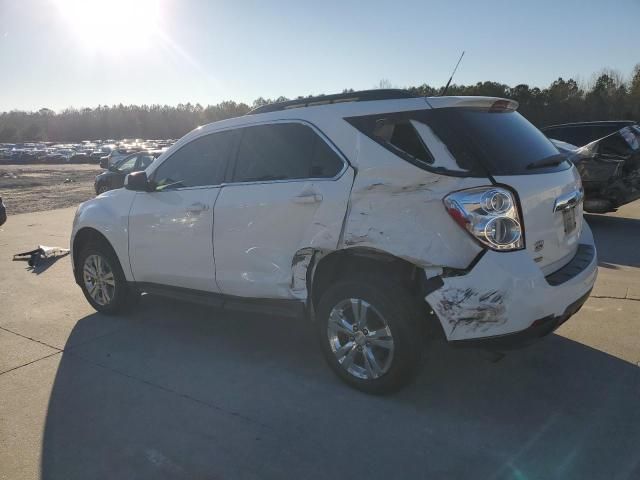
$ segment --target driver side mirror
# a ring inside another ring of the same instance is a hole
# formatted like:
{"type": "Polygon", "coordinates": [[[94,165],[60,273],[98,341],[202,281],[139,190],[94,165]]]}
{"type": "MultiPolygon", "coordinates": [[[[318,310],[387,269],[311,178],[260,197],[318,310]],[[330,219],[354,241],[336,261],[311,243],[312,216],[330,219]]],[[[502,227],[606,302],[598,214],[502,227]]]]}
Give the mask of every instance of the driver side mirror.
{"type": "Polygon", "coordinates": [[[155,190],[153,184],[148,180],[147,175],[145,171],[139,171],[128,174],[125,178],[124,185],[126,189],[134,191],[142,191],[151,192],[155,190]]]}

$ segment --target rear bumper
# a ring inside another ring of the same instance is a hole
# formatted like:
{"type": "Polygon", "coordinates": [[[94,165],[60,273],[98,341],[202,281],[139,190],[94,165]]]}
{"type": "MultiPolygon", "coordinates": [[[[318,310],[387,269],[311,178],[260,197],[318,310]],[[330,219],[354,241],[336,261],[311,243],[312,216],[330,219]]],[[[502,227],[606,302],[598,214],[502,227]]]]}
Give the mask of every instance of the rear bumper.
{"type": "Polygon", "coordinates": [[[579,311],[590,295],[591,289],[588,292],[572,304],[568,306],[561,316],[549,316],[537,320],[529,327],[519,332],[477,339],[459,340],[450,341],[450,344],[456,347],[470,347],[494,350],[506,350],[520,348],[534,343],[550,334],[558,328],[572,316],[579,311]]]}
{"type": "Polygon", "coordinates": [[[546,278],[527,251],[505,252],[488,251],[469,272],[463,275],[442,278],[442,285],[427,295],[426,300],[439,318],[448,341],[464,343],[472,340],[489,344],[512,343],[525,343],[550,333],[578,310],[586,300],[595,282],[597,274],[597,256],[591,232],[585,221],[575,257],[566,265],[546,278]]]}

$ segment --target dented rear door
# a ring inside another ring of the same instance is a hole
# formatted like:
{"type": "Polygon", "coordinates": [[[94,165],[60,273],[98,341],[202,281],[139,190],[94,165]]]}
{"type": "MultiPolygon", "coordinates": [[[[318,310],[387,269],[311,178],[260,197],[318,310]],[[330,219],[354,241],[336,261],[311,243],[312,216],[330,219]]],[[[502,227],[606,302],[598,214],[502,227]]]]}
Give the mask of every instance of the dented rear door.
{"type": "Polygon", "coordinates": [[[294,275],[294,264],[311,260],[304,256],[313,249],[335,249],[339,241],[350,191],[353,183],[353,171],[318,131],[306,124],[281,122],[244,128],[232,182],[224,186],[216,202],[214,214],[214,251],[217,283],[224,294],[244,297],[285,299],[306,298],[306,283],[303,277],[300,282],[294,275]],[[310,169],[300,169],[300,164],[309,161],[309,156],[321,160],[309,162],[310,169]],[[298,178],[279,178],[283,176],[298,178]],[[320,164],[327,166],[324,170],[320,164]]]}

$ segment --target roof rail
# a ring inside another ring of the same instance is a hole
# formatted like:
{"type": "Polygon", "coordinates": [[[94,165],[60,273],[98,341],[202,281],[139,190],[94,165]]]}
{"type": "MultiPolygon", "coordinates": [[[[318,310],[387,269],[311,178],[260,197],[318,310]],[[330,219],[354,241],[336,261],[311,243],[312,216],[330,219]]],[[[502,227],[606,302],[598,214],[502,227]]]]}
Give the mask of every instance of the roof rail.
{"type": "Polygon", "coordinates": [[[417,97],[406,90],[398,89],[379,89],[375,90],[367,90],[345,93],[303,98],[289,101],[273,103],[258,107],[248,112],[247,115],[264,113],[304,107],[349,102],[414,98],[417,97]]]}

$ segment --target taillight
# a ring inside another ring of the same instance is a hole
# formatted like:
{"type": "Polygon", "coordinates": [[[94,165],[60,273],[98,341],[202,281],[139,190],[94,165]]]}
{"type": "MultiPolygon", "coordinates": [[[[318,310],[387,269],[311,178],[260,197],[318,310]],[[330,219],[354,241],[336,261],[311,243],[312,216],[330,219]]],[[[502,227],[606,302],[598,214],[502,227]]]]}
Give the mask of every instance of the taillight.
{"type": "Polygon", "coordinates": [[[448,212],[455,221],[481,243],[494,250],[505,251],[516,250],[524,248],[522,226],[517,207],[517,201],[512,192],[504,188],[498,187],[481,187],[455,192],[450,194],[444,198],[444,204],[448,212]]]}

